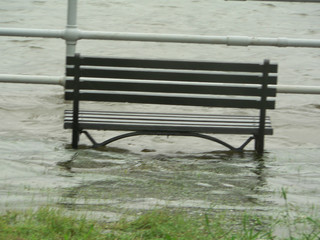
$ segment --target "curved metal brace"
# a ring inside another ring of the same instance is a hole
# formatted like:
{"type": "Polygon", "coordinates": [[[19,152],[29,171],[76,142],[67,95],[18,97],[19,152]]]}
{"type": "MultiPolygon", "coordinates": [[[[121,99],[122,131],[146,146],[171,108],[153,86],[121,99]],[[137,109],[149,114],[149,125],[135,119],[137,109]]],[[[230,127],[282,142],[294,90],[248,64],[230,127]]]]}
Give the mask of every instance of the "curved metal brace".
{"type": "Polygon", "coordinates": [[[141,132],[131,132],[129,133],[128,133],[120,135],[117,136],[109,139],[101,143],[98,143],[93,146],[94,148],[102,146],[104,146],[113,142],[124,138],[136,136],[141,135],[147,135],[149,134],[144,134],[141,132]]]}
{"type": "Polygon", "coordinates": [[[147,131],[137,131],[124,134],[111,138],[103,142],[99,143],[96,142],[90,134],[86,131],[82,131],[89,139],[92,143],[94,148],[104,146],[113,142],[124,138],[136,136],[141,135],[162,135],[171,136],[169,135],[178,136],[190,136],[197,137],[205,139],[216,142],[228,148],[233,151],[242,151],[244,148],[254,137],[251,137],[246,140],[239,148],[236,148],[225,142],[219,139],[212,136],[191,132],[167,132],[147,131]]]}
{"type": "Polygon", "coordinates": [[[216,142],[234,151],[238,149],[225,142],[217,138],[211,136],[198,133],[195,133],[191,132],[189,133],[185,133],[182,135],[179,136],[190,136],[197,137],[205,139],[216,142]]]}

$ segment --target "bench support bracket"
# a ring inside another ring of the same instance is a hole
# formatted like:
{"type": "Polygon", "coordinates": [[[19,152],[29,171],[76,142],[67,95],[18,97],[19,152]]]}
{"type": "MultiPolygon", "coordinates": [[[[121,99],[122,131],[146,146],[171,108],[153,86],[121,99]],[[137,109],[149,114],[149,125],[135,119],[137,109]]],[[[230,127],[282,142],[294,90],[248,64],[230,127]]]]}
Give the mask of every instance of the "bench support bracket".
{"type": "Polygon", "coordinates": [[[138,131],[127,133],[113,137],[103,142],[99,143],[97,143],[91,135],[86,131],[82,131],[81,133],[85,134],[91,142],[93,144],[93,148],[104,146],[113,142],[124,138],[136,136],[141,135],[154,135],[175,136],[188,136],[197,137],[213,141],[222,145],[228,148],[233,151],[243,151],[243,150],[255,137],[252,136],[247,139],[240,147],[236,148],[225,142],[219,139],[212,136],[207,135],[194,132],[169,132],[147,131],[138,131]]]}

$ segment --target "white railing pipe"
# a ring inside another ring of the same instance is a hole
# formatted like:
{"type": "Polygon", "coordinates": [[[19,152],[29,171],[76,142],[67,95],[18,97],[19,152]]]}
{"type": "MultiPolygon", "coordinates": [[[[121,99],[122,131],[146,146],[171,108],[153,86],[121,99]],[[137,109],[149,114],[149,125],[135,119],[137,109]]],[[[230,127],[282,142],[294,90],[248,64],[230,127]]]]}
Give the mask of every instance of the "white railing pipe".
{"type": "Polygon", "coordinates": [[[49,38],[64,38],[65,34],[65,30],[59,30],[39,29],[33,29],[15,28],[0,28],[0,36],[9,36],[26,37],[30,37],[49,38]]]}
{"type": "Polygon", "coordinates": [[[320,86],[310,86],[292,85],[278,85],[274,87],[277,89],[277,93],[281,93],[296,94],[320,94],[320,86]]]}
{"type": "Polygon", "coordinates": [[[316,39],[299,39],[279,37],[279,38],[254,37],[242,36],[208,36],[196,35],[174,34],[163,34],[141,33],[104,32],[100,31],[84,31],[77,29],[77,25],[71,25],[75,22],[73,20],[69,25],[68,23],[66,30],[56,30],[34,29],[8,28],[0,28],[0,36],[9,36],[32,37],[55,38],[60,38],[64,39],[72,45],[75,45],[77,40],[83,39],[102,40],[129,41],[163,42],[174,43],[212,44],[224,44],[230,46],[265,46],[288,47],[297,47],[320,48],[320,40],[316,39]]]}
{"type": "Polygon", "coordinates": [[[65,76],[49,76],[29,75],[23,75],[5,74],[0,74],[0,82],[11,83],[20,83],[39,84],[59,85],[64,86],[65,84],[65,76]]]}
{"type": "MultiPolygon", "coordinates": [[[[65,76],[50,76],[28,75],[22,75],[4,74],[0,74],[0,82],[11,83],[21,83],[42,84],[59,85],[64,86],[65,84],[65,76]]],[[[277,85],[273,87],[277,89],[277,93],[294,94],[320,94],[320,86],[310,86],[290,85],[277,85]]]]}
{"type": "Polygon", "coordinates": [[[68,1],[67,16],[67,27],[68,25],[72,26],[76,26],[77,24],[77,7],[78,3],[77,0],[70,0],[68,1]]]}
{"type": "Polygon", "coordinates": [[[255,37],[241,36],[209,36],[195,35],[173,34],[163,34],[141,33],[134,33],[112,32],[90,31],[78,31],[79,39],[105,40],[128,41],[137,41],[160,42],[189,43],[200,44],[223,44],[231,46],[247,46],[251,45],[258,46],[267,46],[290,47],[299,47],[320,48],[320,40],[316,39],[302,39],[282,38],[284,37],[276,38],[255,37]]]}
{"type": "Polygon", "coordinates": [[[66,41],[66,56],[72,56],[75,54],[77,41],[79,38],[79,31],[77,28],[77,0],[70,0],[68,1],[67,18],[67,23],[64,38],[66,41]]]}

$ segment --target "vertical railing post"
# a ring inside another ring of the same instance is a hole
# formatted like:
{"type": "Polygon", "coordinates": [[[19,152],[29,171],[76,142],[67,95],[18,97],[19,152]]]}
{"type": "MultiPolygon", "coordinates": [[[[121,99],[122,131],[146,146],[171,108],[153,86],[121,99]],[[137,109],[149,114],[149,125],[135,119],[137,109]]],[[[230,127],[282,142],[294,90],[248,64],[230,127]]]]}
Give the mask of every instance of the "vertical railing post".
{"type": "Polygon", "coordinates": [[[77,19],[77,0],[68,0],[67,20],[66,32],[65,36],[66,44],[66,56],[74,56],[74,55],[76,51],[76,46],[78,38],[77,19]]]}

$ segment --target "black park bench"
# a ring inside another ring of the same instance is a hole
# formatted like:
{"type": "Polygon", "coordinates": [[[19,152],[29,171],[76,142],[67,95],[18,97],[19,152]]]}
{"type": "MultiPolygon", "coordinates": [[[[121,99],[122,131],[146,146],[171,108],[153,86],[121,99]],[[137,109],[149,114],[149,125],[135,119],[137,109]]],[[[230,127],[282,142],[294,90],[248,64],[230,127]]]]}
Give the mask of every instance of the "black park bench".
{"type": "Polygon", "coordinates": [[[242,151],[251,140],[255,139],[255,150],[261,155],[264,150],[264,136],[273,134],[270,118],[266,116],[266,110],[275,108],[276,89],[269,86],[277,84],[277,64],[271,64],[266,59],[263,64],[196,61],[184,61],[114,58],[109,58],[82,56],[77,54],[73,57],[67,57],[67,77],[65,89],[65,100],[73,100],[73,110],[65,110],[64,129],[72,129],[72,148],[78,148],[79,134],[85,134],[95,147],[103,146],[117,140],[127,137],[142,135],[162,135],[191,136],[204,138],[221,144],[232,150],[242,151]],[[130,103],[178,105],[208,107],[200,114],[151,112],[132,111],[128,112],[118,111],[96,111],[80,109],[78,104],[82,101],[121,102],[130,103]],[[212,135],[213,134],[238,134],[249,135],[249,137],[240,147],[236,148],[212,135]],[[125,131],[126,133],[107,140],[101,143],[97,143],[87,130],[108,130],[125,131]],[[254,116],[248,115],[216,115],[211,107],[228,108],[241,108],[256,109],[254,116]]]}

